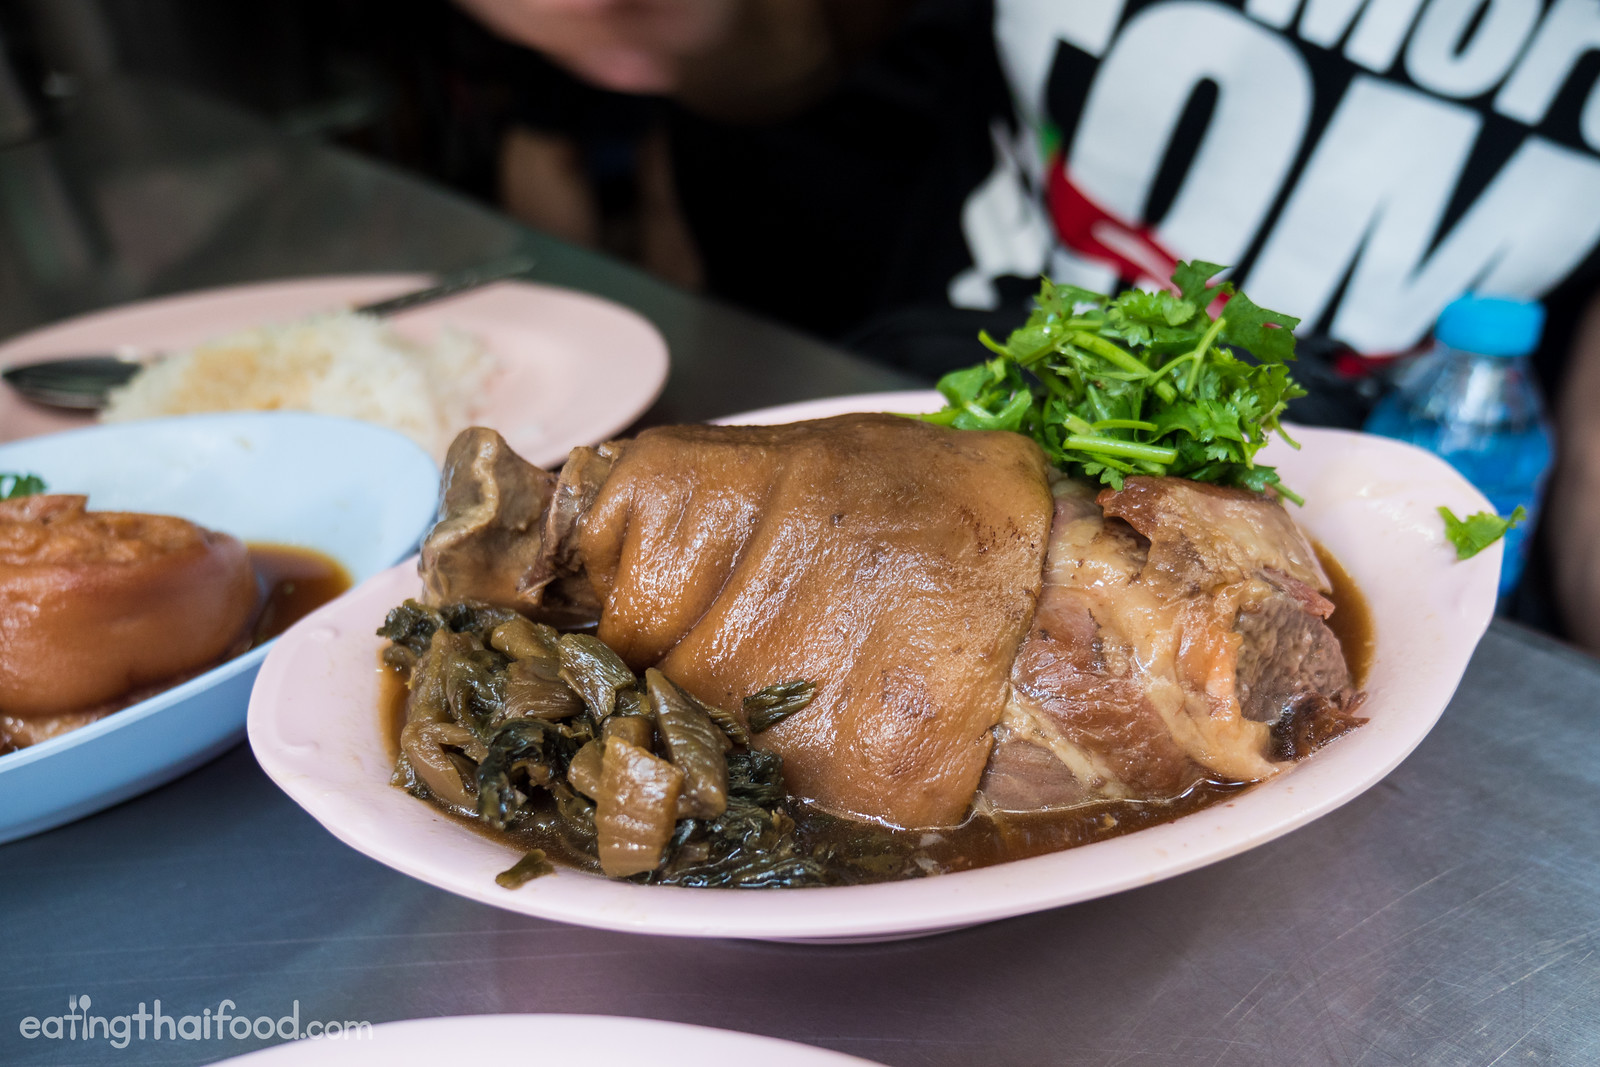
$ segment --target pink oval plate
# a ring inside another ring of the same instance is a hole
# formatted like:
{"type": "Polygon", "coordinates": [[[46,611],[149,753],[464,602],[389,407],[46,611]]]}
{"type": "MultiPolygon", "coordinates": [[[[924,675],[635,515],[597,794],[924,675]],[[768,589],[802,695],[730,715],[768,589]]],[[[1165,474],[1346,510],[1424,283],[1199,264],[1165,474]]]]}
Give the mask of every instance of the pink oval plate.
{"type": "MultiPolygon", "coordinates": [[[[504,1014],[424,1018],[377,1024],[311,1021],[299,1024],[287,1042],[225,1061],[240,1067],[390,1067],[407,1064],[526,1062],[532,1049],[538,1052],[533,1062],[558,1063],[565,1067],[706,1067],[713,1065],[760,1064],[764,1067],[873,1067],[871,1062],[829,1050],[758,1035],[653,1019],[627,1017],[550,1014],[504,1014]]],[[[281,1021],[299,1022],[286,1015],[281,1021]]]]}
{"type": "MultiPolygon", "coordinates": [[[[474,420],[499,430],[518,452],[539,464],[558,465],[572,447],[602,440],[631,423],[659,395],[669,369],[667,344],[652,324],[627,308],[585,293],[527,282],[502,282],[394,317],[391,324],[401,333],[424,341],[446,324],[479,338],[499,362],[474,420]]],[[[0,368],[52,357],[128,349],[157,352],[183,348],[235,331],[377,300],[430,284],[429,276],[413,274],[380,274],[296,279],[205,290],[106,309],[29,332],[0,345],[0,368]]],[[[0,384],[0,442],[93,424],[93,417],[36,406],[0,384]]]]}
{"type": "MultiPolygon", "coordinates": [[[[1434,508],[1446,504],[1460,515],[1488,508],[1487,501],[1448,465],[1424,451],[1387,439],[1340,431],[1296,428],[1302,451],[1275,442],[1263,455],[1308,502],[1296,516],[1344,565],[1369,600],[1377,644],[1366,685],[1369,722],[1278,777],[1174,822],[1062,852],[975,870],[903,882],[853,887],[752,891],[636,886],[565,868],[510,892],[493,879],[519,857],[512,849],[471,831],[387,783],[393,767],[378,715],[380,639],[373,635],[388,609],[420,591],[413,560],[384,572],[291,629],[267,658],[251,698],[247,730],[259,762],[282,788],[342,841],[384,863],[441,888],[497,907],[564,922],[647,934],[815,941],[877,940],[931,933],[1078,902],[1149,883],[1222,860],[1276,838],[1344,804],[1383,778],[1419,744],[1445,708],[1493,611],[1499,566],[1498,545],[1468,561],[1457,561],[1434,508]]],[[[773,423],[864,410],[927,411],[940,405],[936,393],[836,397],[722,420],[773,423]]]]}

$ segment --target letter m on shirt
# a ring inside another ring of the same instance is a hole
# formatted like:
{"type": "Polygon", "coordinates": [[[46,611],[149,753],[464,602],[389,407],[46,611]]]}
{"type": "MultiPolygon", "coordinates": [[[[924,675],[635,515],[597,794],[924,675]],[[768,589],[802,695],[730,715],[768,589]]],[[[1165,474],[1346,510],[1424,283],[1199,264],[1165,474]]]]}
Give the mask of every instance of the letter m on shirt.
{"type": "Polygon", "coordinates": [[[1568,275],[1600,241],[1600,160],[1533,135],[1527,136],[1465,213],[1443,234],[1439,228],[1484,121],[1476,112],[1404,86],[1363,75],[1352,80],[1248,274],[1250,295],[1265,306],[1288,308],[1311,324],[1319,322],[1343,284],[1345,292],[1327,325],[1329,333],[1359,350],[1375,353],[1407,349],[1423,336],[1447,301],[1469,289],[1528,296],[1540,295],[1568,275]]]}

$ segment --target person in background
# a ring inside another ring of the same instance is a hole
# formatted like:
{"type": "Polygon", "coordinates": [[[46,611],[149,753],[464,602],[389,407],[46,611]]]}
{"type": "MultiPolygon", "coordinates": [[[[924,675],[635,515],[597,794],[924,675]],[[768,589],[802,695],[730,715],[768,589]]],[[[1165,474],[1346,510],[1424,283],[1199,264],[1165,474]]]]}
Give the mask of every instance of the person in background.
{"type": "Polygon", "coordinates": [[[1572,639],[1592,653],[1600,654],[1600,401],[1600,302],[1591,301],[1575,331],[1567,376],[1556,405],[1558,461],[1548,499],[1545,532],[1550,548],[1550,562],[1561,616],[1572,639]]]}
{"type": "Polygon", "coordinates": [[[601,248],[634,262],[662,278],[686,288],[700,288],[700,266],[679,207],[668,162],[666,131],[658,101],[604,91],[576,80],[537,54],[522,52],[519,62],[507,64],[511,104],[509,120],[500,140],[496,183],[501,206],[516,219],[578,244],[601,248]]]}
{"type": "Polygon", "coordinates": [[[1328,368],[1362,369],[1420,346],[1442,307],[1468,289],[1545,301],[1551,316],[1540,361],[1546,384],[1558,382],[1558,460],[1545,532],[1559,605],[1572,637],[1600,652],[1600,285],[1600,90],[1592,57],[1600,48],[1600,9],[1584,0],[1475,4],[1438,0],[1353,4],[1313,0],[991,0],[458,0],[493,29],[606,89],[667,96],[682,107],[672,140],[679,186],[713,292],[728,275],[763,279],[766,300],[791,304],[785,316],[930,375],[971,361],[974,324],[1016,320],[1038,273],[1104,292],[1128,283],[1158,284],[1179,258],[1224,262],[1257,302],[1302,318],[1303,348],[1330,358],[1305,362],[1299,373],[1335,401],[1298,418],[1355,425],[1363,414],[1363,394],[1328,368]],[[788,240],[783,215],[850,218],[850,200],[872,202],[880,249],[865,295],[805,281],[827,270],[840,232],[822,223],[788,240]],[[780,164],[819,144],[850,164],[868,156],[871,136],[897,141],[896,117],[916,134],[900,170],[841,167],[833,179],[796,187],[780,164]],[[848,308],[845,317],[796,315],[796,286],[821,308],[848,308]],[[702,156],[728,163],[726,145],[738,145],[737,166],[696,166],[702,156]]]}

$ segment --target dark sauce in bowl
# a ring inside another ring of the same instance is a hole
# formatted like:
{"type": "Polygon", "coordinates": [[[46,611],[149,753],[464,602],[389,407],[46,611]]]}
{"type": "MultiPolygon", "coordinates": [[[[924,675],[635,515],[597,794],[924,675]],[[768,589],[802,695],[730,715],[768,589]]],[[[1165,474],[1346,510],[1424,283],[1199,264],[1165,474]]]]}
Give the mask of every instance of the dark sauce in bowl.
{"type": "Polygon", "coordinates": [[[281,634],[296,621],[350,589],[353,583],[348,571],[335,559],[316,550],[281,544],[251,543],[247,546],[249,560],[261,591],[261,605],[252,633],[250,647],[255,647],[281,634]]]}

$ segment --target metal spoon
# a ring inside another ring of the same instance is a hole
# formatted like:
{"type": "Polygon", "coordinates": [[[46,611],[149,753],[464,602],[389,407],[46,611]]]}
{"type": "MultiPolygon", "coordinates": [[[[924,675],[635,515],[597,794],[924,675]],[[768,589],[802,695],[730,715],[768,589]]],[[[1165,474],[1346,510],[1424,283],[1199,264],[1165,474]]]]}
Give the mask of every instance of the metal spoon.
{"type": "MultiPolygon", "coordinates": [[[[9,367],[0,376],[22,396],[37,403],[66,409],[92,411],[104,407],[111,390],[127,383],[153,359],[134,359],[108,353],[64,357],[9,367]]],[[[532,257],[523,255],[455,272],[431,286],[353,308],[356,313],[386,317],[528,272],[535,265],[532,257]]]]}

